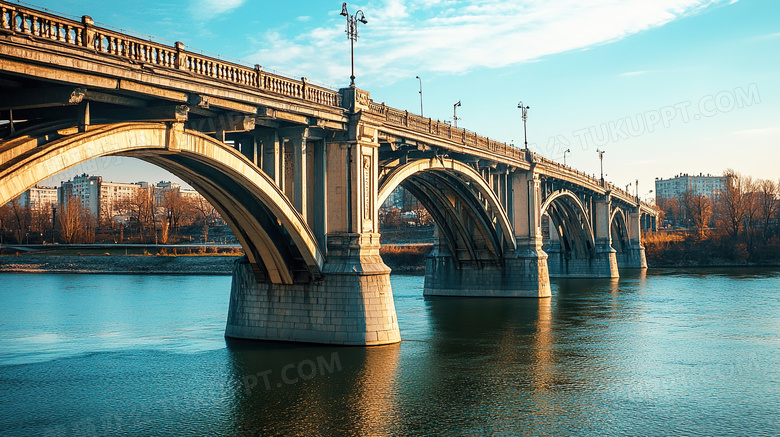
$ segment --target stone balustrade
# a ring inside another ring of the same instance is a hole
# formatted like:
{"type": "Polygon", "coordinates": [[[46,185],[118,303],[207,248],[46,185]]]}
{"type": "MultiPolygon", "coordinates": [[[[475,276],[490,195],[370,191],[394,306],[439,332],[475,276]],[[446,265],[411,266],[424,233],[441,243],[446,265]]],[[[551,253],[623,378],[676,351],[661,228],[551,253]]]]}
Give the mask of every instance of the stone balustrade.
{"type": "Polygon", "coordinates": [[[277,94],[330,106],[338,106],[340,99],[338,92],[310,85],[304,80],[295,80],[264,72],[259,66],[253,68],[203,55],[185,51],[182,43],[177,42],[173,47],[96,26],[90,16],[84,16],[80,22],[24,7],[2,2],[0,6],[0,30],[5,33],[20,34],[39,39],[46,39],[73,46],[81,46],[95,51],[152,67],[160,67],[184,71],[237,85],[250,87],[277,94]]]}

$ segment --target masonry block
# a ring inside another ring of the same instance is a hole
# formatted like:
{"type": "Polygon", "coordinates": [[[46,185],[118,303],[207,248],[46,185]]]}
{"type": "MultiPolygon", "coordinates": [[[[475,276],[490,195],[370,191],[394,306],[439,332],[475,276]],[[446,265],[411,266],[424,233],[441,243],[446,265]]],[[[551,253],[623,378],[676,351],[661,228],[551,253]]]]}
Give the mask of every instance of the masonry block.
{"type": "Polygon", "coordinates": [[[235,262],[229,310],[225,336],[233,338],[347,345],[376,345],[396,343],[400,341],[400,336],[390,282],[389,269],[372,268],[370,273],[353,273],[329,274],[320,282],[285,285],[258,282],[250,265],[245,258],[235,262]],[[345,302],[337,305],[332,301],[345,302]],[[369,303],[378,301],[379,305],[369,303]]]}
{"type": "Polygon", "coordinates": [[[507,256],[503,265],[487,264],[476,267],[472,265],[462,265],[458,267],[450,254],[432,254],[426,261],[426,272],[424,290],[424,295],[431,296],[508,297],[550,297],[551,293],[546,258],[542,252],[540,256],[507,256]]]}

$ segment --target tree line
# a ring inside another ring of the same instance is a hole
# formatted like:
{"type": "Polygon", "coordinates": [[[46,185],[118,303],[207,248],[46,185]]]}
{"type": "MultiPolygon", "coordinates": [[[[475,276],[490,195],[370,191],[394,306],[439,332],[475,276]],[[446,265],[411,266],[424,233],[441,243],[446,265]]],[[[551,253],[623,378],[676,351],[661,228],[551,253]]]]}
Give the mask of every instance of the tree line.
{"type": "Polygon", "coordinates": [[[726,187],[712,196],[698,195],[689,190],[678,197],[658,200],[658,204],[665,222],[690,230],[690,239],[704,250],[710,250],[712,255],[736,261],[758,261],[780,257],[780,181],[756,178],[739,173],[729,168],[724,174],[726,187]]]}
{"type": "Polygon", "coordinates": [[[138,189],[130,196],[112,203],[101,202],[99,214],[93,214],[78,198],[70,197],[53,209],[50,205],[36,206],[21,205],[18,198],[0,207],[0,236],[3,243],[43,243],[47,242],[68,243],[111,243],[130,242],[164,244],[196,240],[209,241],[209,229],[221,222],[221,218],[213,206],[201,196],[183,196],[178,189],[156,192],[148,189],[138,189]]]}

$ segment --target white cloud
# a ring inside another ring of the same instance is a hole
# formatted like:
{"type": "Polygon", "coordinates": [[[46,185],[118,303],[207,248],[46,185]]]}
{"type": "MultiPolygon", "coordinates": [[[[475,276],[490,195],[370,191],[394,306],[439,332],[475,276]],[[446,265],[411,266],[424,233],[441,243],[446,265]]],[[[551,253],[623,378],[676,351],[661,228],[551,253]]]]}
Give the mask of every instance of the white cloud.
{"type": "Polygon", "coordinates": [[[642,75],[648,73],[648,71],[633,71],[629,72],[625,72],[618,75],[621,77],[628,77],[642,75]]]}
{"type": "Polygon", "coordinates": [[[761,136],[771,136],[776,134],[780,134],[780,128],[774,127],[765,128],[751,129],[731,132],[732,135],[740,135],[761,136]]]}
{"type": "Polygon", "coordinates": [[[243,4],[246,0],[195,0],[190,7],[190,12],[197,18],[205,20],[212,18],[217,15],[220,15],[231,11],[237,8],[243,4]]]}
{"type": "MultiPolygon", "coordinates": [[[[389,81],[423,72],[462,73],[479,68],[498,68],[532,61],[548,55],[616,41],[638,32],[659,26],[725,0],[594,0],[586,2],[579,0],[530,0],[526,1],[484,0],[457,1],[447,0],[371,0],[361,8],[369,21],[367,25],[359,24],[360,39],[355,46],[355,67],[358,76],[369,76],[379,81],[389,81]]],[[[300,35],[286,36],[272,30],[260,38],[264,47],[248,57],[250,61],[278,69],[296,71],[322,81],[343,82],[344,68],[349,62],[348,43],[344,35],[345,19],[338,17],[323,26],[300,35]]],[[[643,72],[630,72],[623,75],[635,75],[643,72]]]]}

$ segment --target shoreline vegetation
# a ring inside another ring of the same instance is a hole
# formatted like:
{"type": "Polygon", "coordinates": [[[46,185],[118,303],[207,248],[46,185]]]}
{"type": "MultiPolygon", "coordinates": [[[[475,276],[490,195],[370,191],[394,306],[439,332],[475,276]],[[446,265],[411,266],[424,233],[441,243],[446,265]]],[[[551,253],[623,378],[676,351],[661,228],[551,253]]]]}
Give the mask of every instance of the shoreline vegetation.
{"type": "Polygon", "coordinates": [[[776,237],[763,240],[746,241],[716,232],[705,232],[673,233],[651,232],[644,235],[643,242],[645,248],[647,264],[650,268],[685,267],[771,267],[780,266],[780,245],[776,237]]]}
{"type": "MultiPolygon", "coordinates": [[[[163,274],[196,275],[232,275],[234,262],[244,254],[240,248],[220,247],[162,249],[150,252],[148,248],[125,248],[107,249],[103,247],[91,249],[79,248],[63,248],[25,252],[6,247],[0,254],[0,272],[11,273],[163,274]]],[[[764,267],[780,267],[780,258],[775,251],[770,251],[759,258],[748,256],[744,248],[714,239],[702,239],[686,235],[650,233],[644,241],[649,268],[764,267]]],[[[406,244],[389,244],[382,247],[380,253],[385,263],[396,273],[424,274],[426,258],[433,248],[433,243],[406,244]]]]}
{"type": "MultiPolygon", "coordinates": [[[[11,273],[99,273],[122,274],[181,274],[204,275],[231,275],[236,260],[243,256],[243,251],[232,247],[222,248],[210,247],[202,249],[178,249],[176,254],[172,249],[149,252],[148,248],[124,249],[89,248],[40,250],[33,252],[26,252],[6,247],[0,253],[0,272],[11,273]]],[[[430,244],[412,244],[382,246],[381,253],[386,264],[396,273],[423,273],[425,268],[425,260],[434,245],[430,244]]]]}

